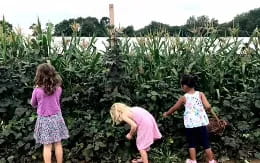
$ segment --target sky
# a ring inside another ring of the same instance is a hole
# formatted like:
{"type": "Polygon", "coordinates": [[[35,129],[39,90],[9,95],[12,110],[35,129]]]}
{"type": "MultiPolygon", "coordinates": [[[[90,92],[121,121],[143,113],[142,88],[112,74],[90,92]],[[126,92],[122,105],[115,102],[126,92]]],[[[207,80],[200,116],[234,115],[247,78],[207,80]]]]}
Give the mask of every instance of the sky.
{"type": "Polygon", "coordinates": [[[135,29],[139,29],[147,25],[152,21],[156,21],[170,25],[181,25],[185,24],[187,19],[192,15],[197,16],[206,15],[210,18],[215,18],[221,23],[229,21],[237,15],[248,11],[252,9],[260,7],[260,0],[0,0],[0,15],[5,17],[5,19],[15,27],[21,27],[24,33],[28,33],[29,26],[37,22],[37,18],[39,17],[42,24],[49,22],[56,24],[65,19],[91,16],[100,19],[105,16],[109,17],[109,4],[114,4],[115,20],[115,27],[125,27],[129,25],[133,25],[135,29]]]}

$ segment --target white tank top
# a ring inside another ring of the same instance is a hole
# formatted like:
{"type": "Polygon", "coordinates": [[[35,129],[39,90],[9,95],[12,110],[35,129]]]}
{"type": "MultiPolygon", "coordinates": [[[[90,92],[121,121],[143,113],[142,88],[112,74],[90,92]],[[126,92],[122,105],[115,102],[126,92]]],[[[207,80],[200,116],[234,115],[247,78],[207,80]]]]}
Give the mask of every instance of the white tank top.
{"type": "Polygon", "coordinates": [[[196,93],[190,94],[186,93],[184,96],[186,99],[185,107],[184,118],[184,122],[185,128],[193,128],[197,127],[204,126],[208,125],[209,123],[208,117],[206,113],[200,96],[200,92],[198,91],[194,92],[196,93]]]}

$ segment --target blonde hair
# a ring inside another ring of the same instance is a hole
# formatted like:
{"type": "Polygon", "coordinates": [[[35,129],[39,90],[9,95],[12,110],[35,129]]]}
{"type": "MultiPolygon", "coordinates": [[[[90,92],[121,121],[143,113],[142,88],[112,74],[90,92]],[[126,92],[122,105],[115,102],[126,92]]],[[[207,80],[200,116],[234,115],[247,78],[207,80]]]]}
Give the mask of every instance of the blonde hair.
{"type": "Polygon", "coordinates": [[[121,103],[115,103],[111,106],[110,113],[113,123],[113,125],[116,124],[118,124],[122,122],[122,118],[121,115],[126,112],[130,112],[130,107],[125,104],[121,103]]]}

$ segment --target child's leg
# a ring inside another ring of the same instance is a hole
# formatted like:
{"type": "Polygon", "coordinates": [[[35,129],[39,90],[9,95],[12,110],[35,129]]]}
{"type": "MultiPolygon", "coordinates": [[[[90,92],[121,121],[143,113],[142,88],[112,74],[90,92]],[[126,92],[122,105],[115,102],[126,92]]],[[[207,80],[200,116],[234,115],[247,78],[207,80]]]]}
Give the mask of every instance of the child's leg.
{"type": "Polygon", "coordinates": [[[51,163],[51,158],[52,144],[44,144],[43,151],[44,162],[47,163],[51,163]]]}
{"type": "Polygon", "coordinates": [[[148,155],[146,150],[140,150],[139,153],[140,151],[142,161],[144,162],[142,163],[148,163],[148,155]]]}
{"type": "Polygon", "coordinates": [[[210,163],[212,160],[214,163],[214,156],[210,146],[209,136],[206,126],[202,126],[201,129],[201,138],[200,136],[201,140],[199,141],[201,141],[203,146],[205,150],[205,152],[210,163]]]}
{"type": "Polygon", "coordinates": [[[205,150],[207,156],[209,161],[212,161],[214,158],[213,152],[212,152],[211,148],[209,148],[205,150]]]}
{"type": "Polygon", "coordinates": [[[62,163],[63,159],[63,152],[62,143],[60,142],[56,142],[55,144],[54,142],[55,150],[55,154],[57,162],[58,163],[62,163]]]}
{"type": "Polygon", "coordinates": [[[189,152],[191,160],[195,161],[196,159],[196,148],[189,148],[189,152]]]}
{"type": "Polygon", "coordinates": [[[198,142],[197,143],[198,131],[197,132],[198,128],[186,128],[186,135],[188,142],[189,150],[190,158],[192,162],[196,162],[196,149],[198,142]]]}

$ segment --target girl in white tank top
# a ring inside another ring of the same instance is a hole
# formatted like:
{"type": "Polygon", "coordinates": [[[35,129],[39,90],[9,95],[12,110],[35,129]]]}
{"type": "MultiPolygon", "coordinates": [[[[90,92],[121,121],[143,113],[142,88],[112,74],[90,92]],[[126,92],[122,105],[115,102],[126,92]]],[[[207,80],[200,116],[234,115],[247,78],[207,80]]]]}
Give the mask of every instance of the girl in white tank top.
{"type": "Polygon", "coordinates": [[[208,117],[206,113],[200,96],[200,92],[199,91],[195,91],[195,93],[191,94],[190,93],[186,93],[184,96],[186,100],[185,105],[184,103],[185,108],[184,117],[184,122],[185,128],[193,128],[197,127],[204,126],[208,125],[209,123],[208,117]]]}
{"type": "Polygon", "coordinates": [[[204,148],[208,158],[209,162],[210,163],[216,163],[216,162],[213,158],[213,153],[210,147],[207,128],[205,126],[209,124],[209,120],[205,111],[205,109],[211,110],[211,106],[208,101],[205,95],[201,92],[195,91],[196,84],[197,82],[197,78],[191,75],[184,75],[181,80],[181,84],[182,88],[185,93],[185,95],[180,98],[179,99],[175,105],[171,107],[168,111],[163,114],[164,117],[166,117],[182,107],[184,104],[185,108],[184,117],[184,122],[186,133],[187,138],[189,146],[190,159],[186,159],[186,163],[197,163],[196,158],[196,147],[201,144],[204,148]]]}

